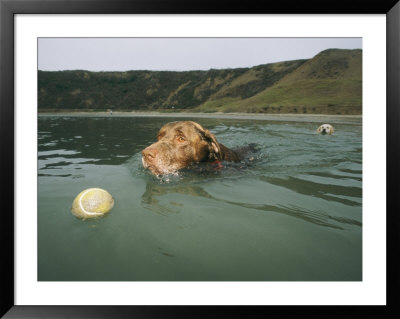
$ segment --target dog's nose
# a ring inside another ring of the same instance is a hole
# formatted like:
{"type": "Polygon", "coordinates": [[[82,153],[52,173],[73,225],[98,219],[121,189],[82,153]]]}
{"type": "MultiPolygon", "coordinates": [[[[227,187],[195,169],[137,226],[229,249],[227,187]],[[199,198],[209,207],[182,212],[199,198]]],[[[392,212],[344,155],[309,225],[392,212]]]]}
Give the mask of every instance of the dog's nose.
{"type": "Polygon", "coordinates": [[[157,154],[157,149],[153,148],[146,148],[146,149],[142,151],[142,156],[146,158],[147,159],[151,160],[155,158],[157,154]]]}

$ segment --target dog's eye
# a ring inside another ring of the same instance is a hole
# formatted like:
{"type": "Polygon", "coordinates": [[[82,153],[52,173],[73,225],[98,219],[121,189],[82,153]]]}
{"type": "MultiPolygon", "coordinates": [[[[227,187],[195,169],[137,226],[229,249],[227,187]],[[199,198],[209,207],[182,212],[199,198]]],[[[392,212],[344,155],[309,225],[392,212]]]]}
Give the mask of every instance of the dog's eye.
{"type": "Polygon", "coordinates": [[[176,139],[178,142],[184,142],[185,140],[186,139],[182,136],[177,136],[176,139]]]}

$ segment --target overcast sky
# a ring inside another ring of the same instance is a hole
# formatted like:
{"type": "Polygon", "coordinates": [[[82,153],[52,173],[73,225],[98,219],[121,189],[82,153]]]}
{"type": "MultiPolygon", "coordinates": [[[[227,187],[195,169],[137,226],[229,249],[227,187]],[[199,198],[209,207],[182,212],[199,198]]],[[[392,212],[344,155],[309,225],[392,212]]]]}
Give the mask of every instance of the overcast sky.
{"type": "Polygon", "coordinates": [[[340,48],[347,49],[362,48],[362,38],[357,38],[38,38],[38,70],[56,71],[61,70],[117,71],[138,70],[202,70],[227,68],[248,67],[263,64],[282,61],[311,58],[323,50],[330,48],[340,48]]]}

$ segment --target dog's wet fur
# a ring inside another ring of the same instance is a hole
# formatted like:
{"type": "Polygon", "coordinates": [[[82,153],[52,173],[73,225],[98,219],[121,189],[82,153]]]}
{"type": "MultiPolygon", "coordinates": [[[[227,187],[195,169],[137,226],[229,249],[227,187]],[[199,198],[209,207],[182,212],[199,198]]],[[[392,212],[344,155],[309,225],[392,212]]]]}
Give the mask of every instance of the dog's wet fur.
{"type": "Polygon", "coordinates": [[[165,124],[159,131],[157,135],[157,141],[142,151],[142,161],[144,168],[149,169],[153,174],[157,176],[175,173],[180,170],[190,167],[200,163],[207,163],[216,166],[216,168],[221,168],[221,162],[228,162],[237,163],[243,161],[248,153],[256,150],[255,144],[251,144],[247,146],[236,149],[231,149],[218,142],[214,134],[197,123],[192,121],[178,121],[165,124]]]}

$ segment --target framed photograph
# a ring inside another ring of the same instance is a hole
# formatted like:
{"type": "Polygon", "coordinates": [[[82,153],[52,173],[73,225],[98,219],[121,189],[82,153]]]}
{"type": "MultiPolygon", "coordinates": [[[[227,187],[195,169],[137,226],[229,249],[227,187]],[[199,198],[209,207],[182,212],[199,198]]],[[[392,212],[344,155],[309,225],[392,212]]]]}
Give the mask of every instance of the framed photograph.
{"type": "Polygon", "coordinates": [[[345,7],[331,1],[322,4],[287,2],[266,8],[256,4],[225,6],[205,3],[198,7],[178,1],[15,1],[1,1],[1,71],[0,112],[3,216],[2,313],[6,318],[33,317],[127,317],[194,316],[208,312],[221,316],[240,311],[243,315],[309,315],[311,306],[316,315],[323,311],[345,316],[374,311],[381,318],[398,313],[395,288],[397,263],[394,259],[395,227],[394,189],[397,155],[399,89],[399,5],[395,0],[382,3],[353,1],[345,7]]]}

